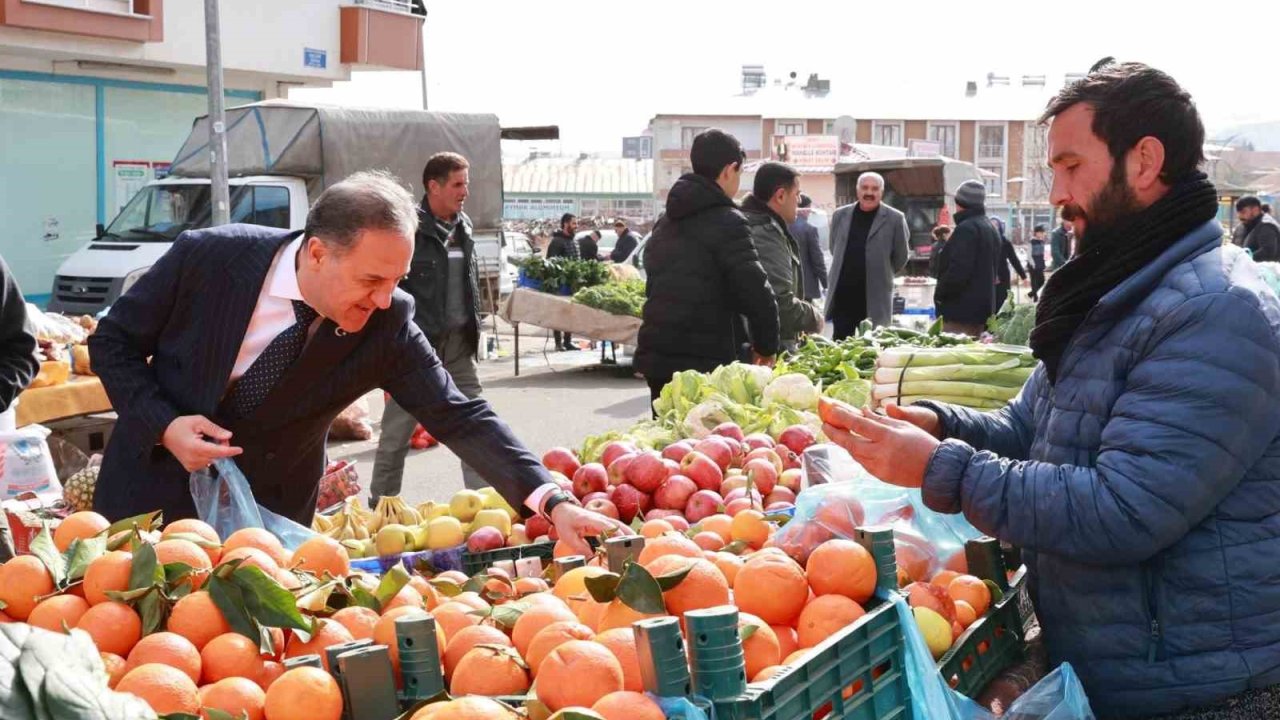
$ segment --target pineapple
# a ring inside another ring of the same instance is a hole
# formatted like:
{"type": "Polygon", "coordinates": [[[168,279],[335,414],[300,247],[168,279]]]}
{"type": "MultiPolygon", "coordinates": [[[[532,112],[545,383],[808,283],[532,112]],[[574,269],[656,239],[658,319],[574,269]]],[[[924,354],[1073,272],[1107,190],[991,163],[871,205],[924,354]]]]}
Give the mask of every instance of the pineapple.
{"type": "Polygon", "coordinates": [[[67,479],[63,484],[63,498],[73,511],[92,510],[94,492],[99,471],[99,467],[95,465],[90,465],[79,472],[67,479]]]}

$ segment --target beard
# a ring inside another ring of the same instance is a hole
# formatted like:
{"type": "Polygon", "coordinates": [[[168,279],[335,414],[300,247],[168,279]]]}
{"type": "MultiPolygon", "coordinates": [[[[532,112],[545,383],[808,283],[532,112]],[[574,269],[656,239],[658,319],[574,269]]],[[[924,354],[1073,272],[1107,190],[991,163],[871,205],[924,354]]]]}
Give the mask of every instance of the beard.
{"type": "Polygon", "coordinates": [[[1136,195],[1127,182],[1123,163],[1115,162],[1107,184],[1090,200],[1090,209],[1087,213],[1080,205],[1067,206],[1073,209],[1084,227],[1077,237],[1078,253],[1084,253],[1093,247],[1091,241],[1105,236],[1142,209],[1136,195]]]}

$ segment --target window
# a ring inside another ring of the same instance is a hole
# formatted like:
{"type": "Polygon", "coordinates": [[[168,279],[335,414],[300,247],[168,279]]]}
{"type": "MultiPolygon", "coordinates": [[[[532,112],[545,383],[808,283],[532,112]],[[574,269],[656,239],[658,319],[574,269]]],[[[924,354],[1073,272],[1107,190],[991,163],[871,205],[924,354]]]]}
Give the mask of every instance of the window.
{"type": "Polygon", "coordinates": [[[1026,127],[1025,171],[1023,174],[1027,179],[1024,190],[1024,202],[1047,202],[1053,179],[1052,171],[1047,167],[1047,126],[1034,122],[1027,122],[1026,127]]]}
{"type": "Polygon", "coordinates": [[[253,224],[269,227],[285,229],[290,228],[290,200],[288,188],[277,186],[255,186],[254,191],[254,207],[253,224]]]}
{"type": "Polygon", "coordinates": [[[873,121],[872,130],[872,143],[878,145],[896,147],[905,147],[903,139],[904,133],[903,123],[899,122],[887,122],[873,121]]]}
{"type": "Polygon", "coordinates": [[[805,123],[802,121],[780,121],[777,122],[775,135],[790,136],[799,136],[805,134],[805,123]]]}
{"type": "Polygon", "coordinates": [[[835,120],[825,120],[823,126],[823,134],[828,135],[833,135],[837,134],[835,127],[835,120]]]}
{"type": "Polygon", "coordinates": [[[1000,122],[995,124],[979,124],[977,129],[978,135],[978,159],[1003,160],[1005,156],[1005,124],[1000,122]]]}
{"type": "Polygon", "coordinates": [[[681,130],[681,145],[682,149],[687,150],[691,149],[695,137],[709,128],[703,127],[683,127],[681,130]]]}
{"type": "Polygon", "coordinates": [[[983,164],[978,166],[983,175],[983,180],[986,185],[988,197],[1003,197],[1004,193],[1004,170],[1003,165],[998,164],[990,165],[983,164]]]}
{"type": "Polygon", "coordinates": [[[54,5],[84,10],[128,14],[133,14],[133,0],[39,0],[43,4],[54,5]]]}
{"type": "Polygon", "coordinates": [[[940,153],[949,158],[958,158],[958,148],[957,144],[958,136],[958,123],[936,123],[929,122],[927,139],[938,143],[940,147],[940,153]]]}

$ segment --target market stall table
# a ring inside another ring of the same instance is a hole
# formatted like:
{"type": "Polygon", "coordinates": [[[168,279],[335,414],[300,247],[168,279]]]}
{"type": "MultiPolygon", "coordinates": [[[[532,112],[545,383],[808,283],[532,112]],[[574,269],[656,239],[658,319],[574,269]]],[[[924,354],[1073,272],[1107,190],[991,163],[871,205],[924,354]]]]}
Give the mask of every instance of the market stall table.
{"type": "Polygon", "coordinates": [[[28,389],[20,394],[16,411],[18,427],[76,416],[105,412],[113,408],[99,378],[92,376],[75,376],[65,383],[47,387],[28,389]]]}
{"type": "Polygon", "coordinates": [[[515,334],[515,375],[520,376],[520,323],[527,323],[545,328],[624,345],[635,346],[642,321],[640,318],[612,314],[577,303],[572,302],[569,298],[521,287],[515,289],[503,304],[499,313],[500,317],[512,324],[515,334]]]}

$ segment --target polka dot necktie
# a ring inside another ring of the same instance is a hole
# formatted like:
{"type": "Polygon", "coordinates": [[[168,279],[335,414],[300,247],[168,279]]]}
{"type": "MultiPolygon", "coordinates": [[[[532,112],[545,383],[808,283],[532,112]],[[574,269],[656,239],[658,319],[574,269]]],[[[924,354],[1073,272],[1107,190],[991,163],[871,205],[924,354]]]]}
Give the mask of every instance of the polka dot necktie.
{"type": "Polygon", "coordinates": [[[241,418],[248,417],[262,404],[273,387],[300,355],[306,343],[309,328],[318,316],[317,312],[303,302],[294,299],[292,303],[297,323],[276,336],[233,387],[227,399],[228,405],[235,416],[241,418]]]}

